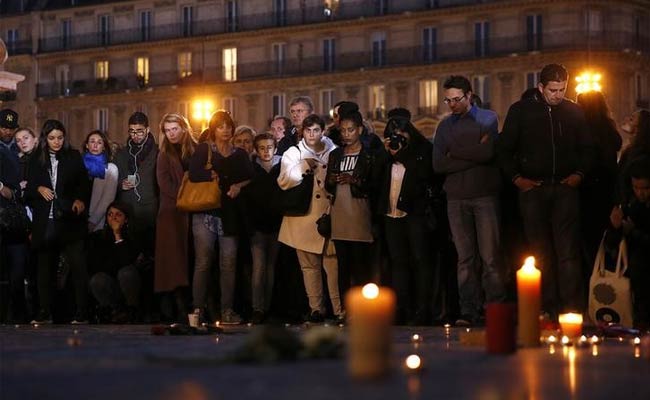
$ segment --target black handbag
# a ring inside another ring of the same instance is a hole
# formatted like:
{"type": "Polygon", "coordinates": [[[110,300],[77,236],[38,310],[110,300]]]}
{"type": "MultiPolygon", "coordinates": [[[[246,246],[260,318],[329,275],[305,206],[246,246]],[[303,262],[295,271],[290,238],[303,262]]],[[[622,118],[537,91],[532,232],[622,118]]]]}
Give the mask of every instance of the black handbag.
{"type": "Polygon", "coordinates": [[[30,221],[24,206],[14,198],[7,202],[5,207],[0,208],[0,229],[3,235],[16,238],[19,237],[25,237],[29,234],[30,226],[30,221]]]}
{"type": "Polygon", "coordinates": [[[318,233],[325,238],[328,239],[331,237],[332,226],[331,225],[331,216],[329,213],[325,213],[320,217],[316,220],[317,229],[318,233]]]}
{"type": "Polygon", "coordinates": [[[281,202],[283,210],[283,215],[288,216],[304,216],[308,213],[311,203],[314,181],[314,177],[313,173],[307,173],[303,175],[303,181],[298,185],[287,190],[283,190],[281,194],[281,202]]]}

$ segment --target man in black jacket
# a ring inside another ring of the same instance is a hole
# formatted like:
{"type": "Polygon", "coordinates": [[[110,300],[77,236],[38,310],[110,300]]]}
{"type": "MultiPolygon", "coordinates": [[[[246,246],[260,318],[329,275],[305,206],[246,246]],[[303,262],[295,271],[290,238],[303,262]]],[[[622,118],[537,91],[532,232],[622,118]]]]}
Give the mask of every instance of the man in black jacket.
{"type": "Polygon", "coordinates": [[[574,102],[564,99],[569,75],[563,65],[549,64],[542,69],[537,88],[541,95],[538,99],[529,99],[516,102],[509,109],[497,147],[499,161],[504,173],[519,190],[519,201],[525,232],[531,249],[542,271],[542,310],[555,320],[557,313],[570,310],[581,311],[585,305],[581,268],[579,228],[579,187],[592,162],[593,144],[586,130],[586,122],[582,111],[574,102]]]}

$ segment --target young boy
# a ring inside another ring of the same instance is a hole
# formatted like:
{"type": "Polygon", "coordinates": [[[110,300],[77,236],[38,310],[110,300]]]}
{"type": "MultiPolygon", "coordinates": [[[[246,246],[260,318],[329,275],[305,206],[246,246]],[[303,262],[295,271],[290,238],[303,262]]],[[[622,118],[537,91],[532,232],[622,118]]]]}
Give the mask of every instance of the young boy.
{"type": "Polygon", "coordinates": [[[280,190],[277,184],[277,177],[279,173],[279,164],[281,156],[275,154],[277,144],[275,138],[270,133],[262,133],[255,136],[253,144],[256,154],[253,160],[254,168],[254,177],[246,188],[247,207],[254,233],[251,239],[251,248],[253,264],[252,277],[252,302],[253,312],[251,321],[256,325],[263,322],[269,309],[273,287],[275,265],[279,248],[278,233],[282,219],[282,214],[276,200],[278,196],[274,195],[280,190]]]}

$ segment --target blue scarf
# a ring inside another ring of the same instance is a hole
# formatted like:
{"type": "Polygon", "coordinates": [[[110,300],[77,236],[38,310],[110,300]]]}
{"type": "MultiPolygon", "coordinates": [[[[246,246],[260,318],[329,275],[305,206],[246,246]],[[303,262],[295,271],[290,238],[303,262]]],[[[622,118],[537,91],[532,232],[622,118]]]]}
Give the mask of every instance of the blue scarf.
{"type": "Polygon", "coordinates": [[[98,155],[94,155],[88,152],[86,152],[83,157],[84,163],[90,177],[104,179],[105,177],[105,171],[107,167],[107,159],[104,153],[98,155]]]}

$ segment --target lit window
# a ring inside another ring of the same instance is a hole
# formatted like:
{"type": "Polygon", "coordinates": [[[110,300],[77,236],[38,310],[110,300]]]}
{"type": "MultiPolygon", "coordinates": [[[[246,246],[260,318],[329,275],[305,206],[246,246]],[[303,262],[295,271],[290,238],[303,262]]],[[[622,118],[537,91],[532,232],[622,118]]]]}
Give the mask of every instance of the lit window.
{"type": "Polygon", "coordinates": [[[274,94],[272,97],[272,115],[275,116],[279,115],[281,116],[285,116],[285,105],[286,103],[285,98],[285,94],[283,93],[277,93],[279,94],[274,94]]]}
{"type": "Polygon", "coordinates": [[[223,51],[223,77],[225,81],[237,81],[237,48],[224,48],[223,51]]]}
{"type": "Polygon", "coordinates": [[[95,64],[95,78],[97,79],[101,79],[105,80],[108,79],[109,75],[109,61],[105,60],[100,60],[102,61],[96,61],[95,64]]]}
{"type": "Polygon", "coordinates": [[[188,77],[192,75],[192,52],[183,52],[178,55],[178,67],[179,75],[182,79],[188,77]]]}
{"type": "Polygon", "coordinates": [[[326,89],[328,90],[322,90],[321,93],[321,114],[324,115],[329,115],[330,110],[333,108],[334,102],[334,90],[330,89],[326,89]]]}
{"type": "Polygon", "coordinates": [[[139,84],[147,85],[149,82],[149,57],[138,57],[136,61],[136,71],[137,77],[139,81],[139,84]]]}
{"type": "Polygon", "coordinates": [[[438,104],[438,84],[437,80],[422,80],[419,84],[419,102],[422,113],[427,114],[435,114],[437,110],[438,104]]]}
{"type": "Polygon", "coordinates": [[[371,85],[369,88],[369,99],[370,111],[372,118],[379,119],[383,119],[385,112],[385,85],[371,85]]]}
{"type": "Polygon", "coordinates": [[[108,109],[106,108],[100,108],[96,110],[96,125],[95,123],[96,129],[97,129],[103,132],[107,132],[108,130],[108,109]]]}

